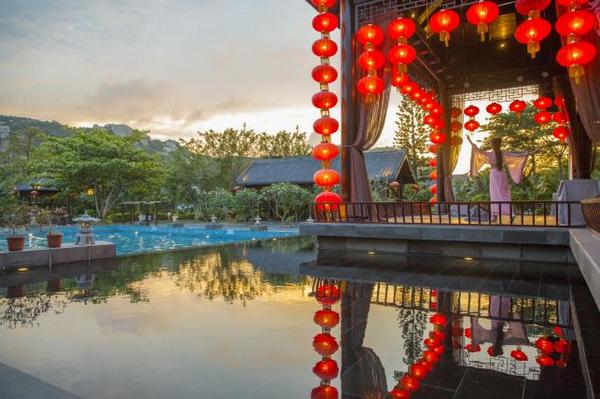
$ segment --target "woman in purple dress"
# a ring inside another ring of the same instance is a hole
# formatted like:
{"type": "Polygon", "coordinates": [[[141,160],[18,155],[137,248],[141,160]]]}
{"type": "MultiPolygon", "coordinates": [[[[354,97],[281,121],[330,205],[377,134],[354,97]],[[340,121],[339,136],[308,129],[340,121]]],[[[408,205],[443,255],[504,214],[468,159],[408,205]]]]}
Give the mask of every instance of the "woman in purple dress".
{"type": "MultiPolygon", "coordinates": [[[[510,202],[512,198],[505,166],[515,184],[519,184],[522,180],[525,166],[529,155],[524,152],[516,152],[502,151],[501,146],[502,142],[501,138],[495,138],[491,140],[492,151],[483,151],[467,136],[468,139],[472,146],[470,170],[469,175],[473,176],[477,175],[484,165],[491,165],[490,178],[490,201],[510,202]]],[[[491,204],[491,211],[492,220],[495,221],[499,215],[511,215],[511,207],[507,204],[491,204]]]]}

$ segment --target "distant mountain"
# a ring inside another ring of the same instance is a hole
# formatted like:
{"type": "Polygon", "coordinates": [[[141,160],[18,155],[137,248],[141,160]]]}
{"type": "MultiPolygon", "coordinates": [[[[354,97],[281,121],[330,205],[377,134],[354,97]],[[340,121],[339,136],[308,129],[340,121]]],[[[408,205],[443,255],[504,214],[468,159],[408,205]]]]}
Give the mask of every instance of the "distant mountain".
{"type": "MultiPolygon", "coordinates": [[[[10,134],[25,129],[33,127],[38,128],[45,133],[51,136],[60,137],[68,137],[71,133],[67,126],[55,121],[44,121],[28,118],[0,115],[0,151],[4,151],[10,134]]],[[[151,153],[155,153],[165,155],[178,148],[179,144],[176,140],[164,140],[166,141],[148,138],[139,144],[142,148],[151,153]]],[[[132,134],[135,129],[123,124],[108,124],[103,126],[94,124],[93,128],[99,128],[109,130],[114,134],[121,137],[125,137],[132,134]]]]}

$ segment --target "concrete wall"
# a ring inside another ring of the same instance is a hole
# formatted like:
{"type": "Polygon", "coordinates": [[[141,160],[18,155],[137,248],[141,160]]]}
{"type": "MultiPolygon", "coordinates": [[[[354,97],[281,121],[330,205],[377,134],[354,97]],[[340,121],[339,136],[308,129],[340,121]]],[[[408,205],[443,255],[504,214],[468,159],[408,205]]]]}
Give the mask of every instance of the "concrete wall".
{"type": "Polygon", "coordinates": [[[570,233],[570,245],[577,263],[594,299],[597,306],[600,310],[600,234],[584,229],[572,229],[570,233]]]}

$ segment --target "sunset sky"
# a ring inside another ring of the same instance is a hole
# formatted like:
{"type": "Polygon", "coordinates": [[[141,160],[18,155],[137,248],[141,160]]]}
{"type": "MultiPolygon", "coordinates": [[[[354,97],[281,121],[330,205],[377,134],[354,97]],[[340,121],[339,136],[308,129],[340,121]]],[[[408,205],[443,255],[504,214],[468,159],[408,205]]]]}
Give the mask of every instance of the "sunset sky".
{"type": "MultiPolygon", "coordinates": [[[[312,30],[311,21],[316,12],[303,0],[234,0],[220,1],[198,0],[116,0],[110,1],[90,0],[83,2],[75,0],[1,0],[0,22],[0,114],[23,116],[75,125],[122,123],[138,128],[150,130],[152,136],[161,139],[193,136],[198,130],[240,127],[245,121],[249,128],[259,131],[293,130],[297,126],[309,133],[318,112],[309,101],[317,86],[310,77],[310,71],[317,62],[309,47],[318,35],[312,30]]],[[[377,146],[390,145],[393,139],[395,110],[401,96],[393,92],[384,133],[377,146]]],[[[337,66],[339,61],[337,56],[332,62],[337,66]]]]}

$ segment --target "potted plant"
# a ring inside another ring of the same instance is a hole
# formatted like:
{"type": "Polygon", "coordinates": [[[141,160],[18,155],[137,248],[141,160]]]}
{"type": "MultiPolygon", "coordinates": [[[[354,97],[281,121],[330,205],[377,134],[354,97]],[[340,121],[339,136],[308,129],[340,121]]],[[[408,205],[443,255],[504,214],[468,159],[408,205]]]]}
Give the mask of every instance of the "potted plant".
{"type": "Polygon", "coordinates": [[[49,228],[49,231],[47,235],[47,244],[48,248],[60,248],[62,244],[62,240],[63,236],[61,232],[54,232],[53,228],[53,224],[52,215],[49,211],[45,211],[40,214],[43,220],[39,223],[48,224],[49,228]]]}
{"type": "Polygon", "coordinates": [[[28,212],[25,206],[18,204],[16,200],[6,201],[1,208],[1,221],[2,227],[8,228],[11,234],[7,237],[8,249],[11,252],[20,251],[24,250],[25,238],[23,234],[18,234],[17,230],[28,222],[28,212]]]}

